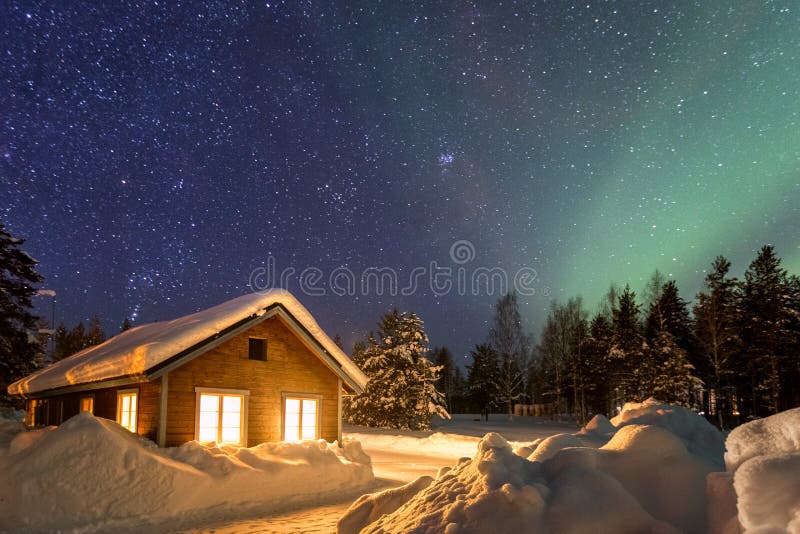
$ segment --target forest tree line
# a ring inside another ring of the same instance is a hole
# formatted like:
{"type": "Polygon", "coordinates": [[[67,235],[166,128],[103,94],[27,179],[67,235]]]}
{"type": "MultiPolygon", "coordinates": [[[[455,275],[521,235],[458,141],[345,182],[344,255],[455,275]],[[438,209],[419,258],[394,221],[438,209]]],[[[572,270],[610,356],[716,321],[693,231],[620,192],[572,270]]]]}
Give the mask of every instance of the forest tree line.
{"type": "Polygon", "coordinates": [[[599,412],[611,417],[625,401],[641,401],[652,396],[662,401],[684,405],[704,413],[717,425],[723,428],[800,405],[800,278],[784,270],[773,246],[763,246],[740,280],[730,275],[731,263],[720,255],[714,261],[692,306],[680,294],[677,284],[656,271],[639,297],[627,284],[624,288],[612,285],[592,315],[580,297],[553,302],[536,344],[523,331],[516,295],[504,295],[495,306],[495,315],[486,342],[474,347],[464,374],[446,347],[433,348],[428,356],[440,373],[436,382],[450,412],[488,413],[492,411],[511,413],[513,404],[546,404],[553,413],[571,415],[581,423],[599,412]]]}

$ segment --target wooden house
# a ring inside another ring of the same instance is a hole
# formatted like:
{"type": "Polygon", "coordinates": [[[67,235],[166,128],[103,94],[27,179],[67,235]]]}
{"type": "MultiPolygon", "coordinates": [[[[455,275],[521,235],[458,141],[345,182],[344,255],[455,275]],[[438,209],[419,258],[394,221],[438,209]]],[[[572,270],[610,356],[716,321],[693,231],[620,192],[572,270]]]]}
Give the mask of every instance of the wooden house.
{"type": "Polygon", "coordinates": [[[147,324],[125,331],[102,343],[53,364],[8,386],[8,393],[27,399],[26,423],[31,426],[57,425],[83,410],[116,421],[129,430],[152,439],[162,446],[174,446],[193,440],[252,446],[267,441],[315,439],[341,440],[342,397],[363,392],[367,378],[317,324],[308,311],[287,291],[271,290],[265,293],[246,295],[200,312],[170,321],[147,324]]]}

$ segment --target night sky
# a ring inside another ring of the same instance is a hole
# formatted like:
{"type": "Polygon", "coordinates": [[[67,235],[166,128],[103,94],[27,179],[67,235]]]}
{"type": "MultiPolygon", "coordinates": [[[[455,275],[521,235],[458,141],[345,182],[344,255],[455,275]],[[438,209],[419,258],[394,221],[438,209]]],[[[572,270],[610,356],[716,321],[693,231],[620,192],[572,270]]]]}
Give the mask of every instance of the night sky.
{"type": "MultiPolygon", "coordinates": [[[[0,217],[39,262],[46,287],[57,290],[56,321],[70,325],[97,312],[111,334],[127,315],[138,323],[169,319],[247,292],[251,272],[273,259],[277,269],[317,267],[327,276],[340,266],[359,274],[369,267],[392,267],[405,286],[414,267],[500,267],[512,275],[520,268],[535,269],[534,295],[521,298],[530,332],[539,333],[550,299],[580,294],[592,310],[611,280],[640,289],[655,268],[675,278],[687,299],[699,290],[706,268],[718,253],[728,256],[739,276],[763,243],[773,243],[791,272],[800,272],[800,8],[796,2],[409,2],[209,2],[205,4],[160,2],[0,2],[0,217]],[[451,246],[460,239],[470,241],[465,264],[451,260],[451,246]]],[[[416,310],[426,322],[432,345],[449,345],[459,356],[484,339],[496,294],[434,294],[426,283],[411,295],[303,295],[296,274],[288,285],[330,334],[341,333],[347,350],[391,307],[416,310]]]]}

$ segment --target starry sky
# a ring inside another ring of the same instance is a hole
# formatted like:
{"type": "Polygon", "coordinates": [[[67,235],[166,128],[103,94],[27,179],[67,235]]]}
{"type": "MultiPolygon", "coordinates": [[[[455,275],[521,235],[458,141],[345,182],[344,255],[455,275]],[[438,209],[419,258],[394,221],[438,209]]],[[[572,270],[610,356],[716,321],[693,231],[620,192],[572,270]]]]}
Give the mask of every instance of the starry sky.
{"type": "MultiPolygon", "coordinates": [[[[534,272],[522,301],[527,329],[538,334],[551,299],[581,294],[591,310],[611,281],[640,289],[655,268],[675,278],[687,299],[699,290],[705,269],[717,254],[727,255],[739,276],[763,243],[773,243],[790,272],[800,271],[800,6],[791,1],[687,2],[435,1],[231,2],[24,2],[0,2],[0,218],[39,262],[46,286],[57,291],[56,321],[71,324],[97,313],[112,333],[126,316],[139,323],[184,315],[249,291],[253,271],[274,262],[275,270],[317,268],[325,279],[338,268],[360,275],[368,268],[393,268],[403,288],[415,269],[436,265],[470,273],[479,268],[534,272]],[[468,256],[450,256],[459,241],[468,256]]],[[[359,291],[344,296],[302,294],[296,274],[287,284],[331,335],[340,333],[347,349],[391,307],[414,310],[424,318],[433,345],[447,345],[460,356],[485,337],[496,293],[433,290],[425,283],[407,295],[359,291]]]]}

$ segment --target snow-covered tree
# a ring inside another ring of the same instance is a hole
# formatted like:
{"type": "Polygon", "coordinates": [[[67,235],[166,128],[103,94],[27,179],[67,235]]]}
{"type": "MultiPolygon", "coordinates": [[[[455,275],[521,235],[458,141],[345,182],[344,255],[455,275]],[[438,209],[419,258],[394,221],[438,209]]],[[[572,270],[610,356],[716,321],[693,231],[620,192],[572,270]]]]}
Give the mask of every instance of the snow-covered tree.
{"type": "Polygon", "coordinates": [[[421,319],[415,313],[401,313],[395,310],[391,313],[384,315],[379,324],[377,339],[371,337],[354,351],[354,361],[368,377],[369,381],[363,394],[351,398],[347,408],[347,418],[351,423],[368,426],[418,430],[429,428],[431,416],[450,417],[444,406],[444,397],[435,387],[439,369],[425,357],[428,351],[428,339],[421,319]]]}
{"type": "Polygon", "coordinates": [[[700,383],[693,373],[694,368],[689,362],[686,351],[678,344],[674,336],[666,330],[661,330],[656,333],[649,347],[654,365],[650,388],[645,394],[669,403],[690,406],[691,395],[694,388],[700,383]]]}
{"type": "Polygon", "coordinates": [[[692,325],[687,303],[680,297],[676,282],[670,279],[663,284],[660,290],[654,293],[655,300],[651,300],[645,324],[645,330],[648,346],[647,362],[652,365],[643,396],[653,396],[664,401],[690,406],[694,387],[701,382],[694,376],[694,366],[690,360],[689,353],[695,346],[692,325]]]}
{"type": "Polygon", "coordinates": [[[41,282],[42,278],[35,269],[36,262],[20,248],[24,241],[11,235],[0,221],[0,404],[16,404],[7,396],[6,389],[10,383],[31,373],[37,368],[37,356],[41,350],[35,334],[37,319],[31,311],[32,305],[31,299],[36,292],[34,285],[41,282]]]}

